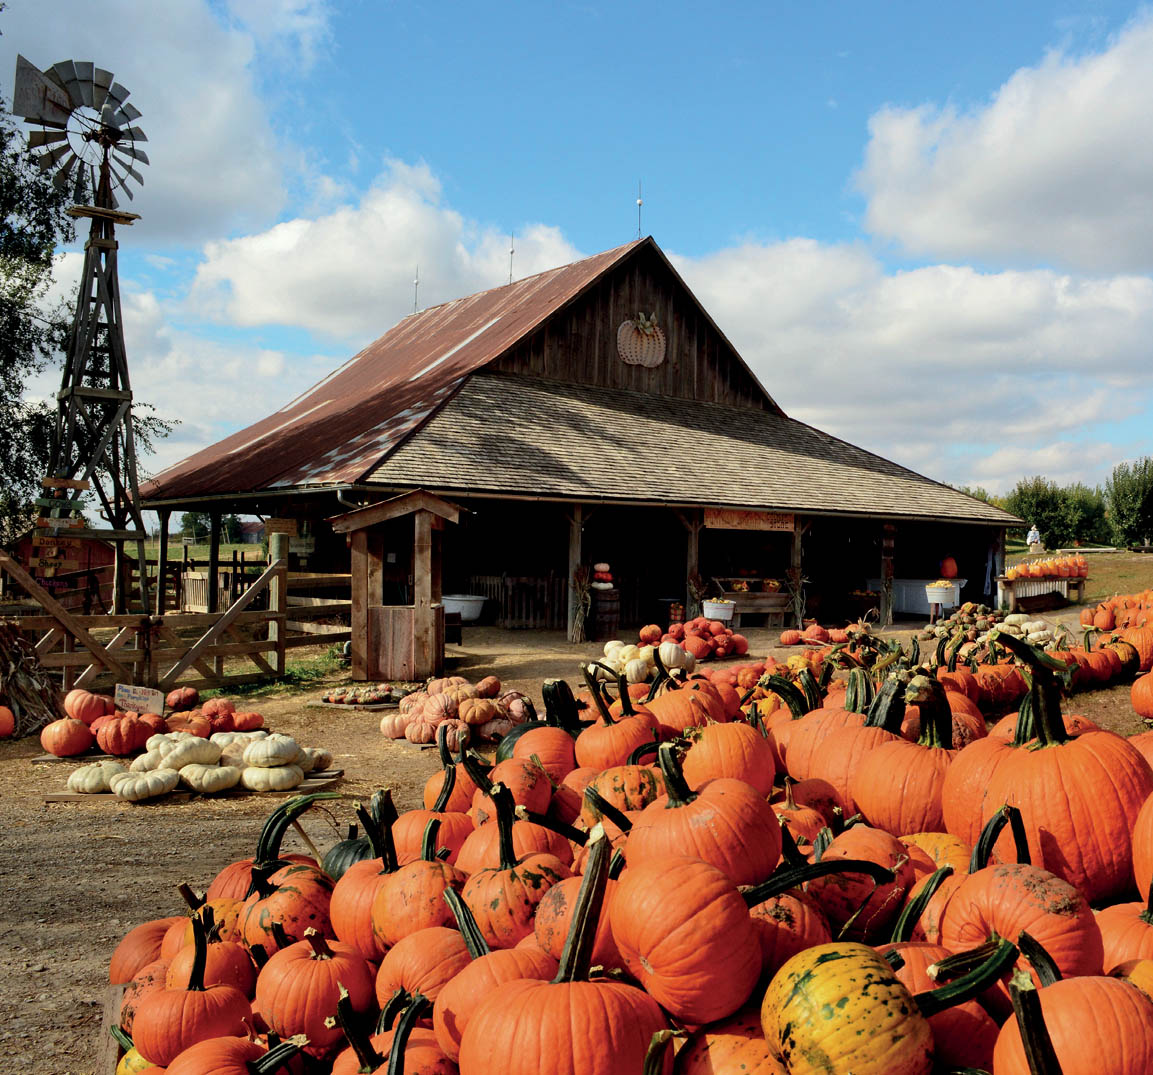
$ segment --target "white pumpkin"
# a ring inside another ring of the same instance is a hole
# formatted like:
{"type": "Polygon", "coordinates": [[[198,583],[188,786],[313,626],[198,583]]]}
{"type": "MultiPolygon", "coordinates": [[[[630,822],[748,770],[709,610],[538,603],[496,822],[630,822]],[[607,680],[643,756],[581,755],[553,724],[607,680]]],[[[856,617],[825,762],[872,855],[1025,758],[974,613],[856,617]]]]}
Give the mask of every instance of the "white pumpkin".
{"type": "Polygon", "coordinates": [[[623,670],[625,676],[628,683],[639,683],[643,682],[648,678],[650,670],[648,663],[639,656],[625,663],[623,670]]]}
{"type": "Polygon", "coordinates": [[[300,753],[300,746],[292,737],[280,734],[273,734],[261,740],[256,740],[249,744],[244,755],[244,761],[248,767],[273,768],[292,764],[300,753]]]}
{"type": "Polygon", "coordinates": [[[639,647],[635,645],[624,645],[615,655],[615,660],[623,667],[626,663],[639,657],[640,651],[639,647]]]}
{"type": "Polygon", "coordinates": [[[134,758],[129,767],[131,772],[147,772],[163,767],[164,756],[159,749],[150,750],[134,758]]]}
{"type": "Polygon", "coordinates": [[[676,642],[667,641],[660,644],[657,651],[660,660],[666,668],[682,668],[688,653],[676,642]]]}
{"type": "Polygon", "coordinates": [[[251,731],[234,731],[213,733],[209,738],[210,742],[218,744],[223,748],[234,742],[242,742],[246,745],[255,739],[267,737],[269,733],[265,728],[251,731]]]}
{"type": "Polygon", "coordinates": [[[179,743],[163,756],[163,768],[179,771],[190,764],[216,765],[220,760],[222,748],[206,739],[194,737],[179,743]]]}
{"type": "Polygon", "coordinates": [[[114,775],[110,782],[111,791],[119,798],[129,801],[139,801],[169,793],[178,785],[180,777],[176,770],[168,769],[158,769],[148,772],[127,772],[114,775]]]}
{"type": "Polygon", "coordinates": [[[643,660],[651,666],[655,663],[654,658],[655,647],[649,643],[639,648],[638,657],[643,660]]]}
{"type": "Polygon", "coordinates": [[[91,794],[107,793],[110,789],[110,777],[126,771],[125,766],[117,760],[104,760],[81,766],[72,772],[67,779],[67,790],[74,793],[91,794]]]}
{"type": "Polygon", "coordinates": [[[1004,625],[1020,626],[1029,622],[1030,618],[1027,614],[1017,613],[1013,613],[1005,616],[1003,622],[1004,625]]]}
{"type": "Polygon", "coordinates": [[[245,768],[244,754],[250,744],[246,741],[234,741],[223,747],[219,763],[220,765],[241,769],[245,768]]]}
{"type": "Polygon", "coordinates": [[[501,739],[515,728],[518,724],[504,716],[498,716],[478,727],[476,733],[479,738],[483,740],[493,741],[501,739]]]}
{"type": "Polygon", "coordinates": [[[250,765],[241,772],[241,784],[248,789],[259,792],[292,790],[304,780],[304,774],[301,768],[294,764],[286,764],[273,767],[266,767],[250,765]]]}
{"type": "Polygon", "coordinates": [[[603,649],[603,656],[607,658],[611,658],[615,656],[617,652],[625,646],[624,642],[620,640],[612,640],[605,643],[603,649]]]}
{"type": "Polygon", "coordinates": [[[191,789],[204,794],[211,794],[227,790],[237,785],[241,778],[241,770],[233,767],[207,764],[192,763],[184,766],[179,771],[180,781],[191,789]]]}
{"type": "Polygon", "coordinates": [[[322,748],[310,748],[306,747],[301,749],[301,754],[296,763],[305,774],[325,771],[332,765],[333,757],[330,752],[322,748]]]}
{"type": "Polygon", "coordinates": [[[690,674],[694,671],[697,661],[693,654],[686,652],[684,657],[680,666],[681,670],[686,674],[690,674]]]}
{"type": "Polygon", "coordinates": [[[189,740],[198,738],[190,733],[179,731],[166,733],[159,733],[151,737],[146,741],[145,750],[149,752],[156,751],[163,756],[175,748],[179,743],[189,740]]]}

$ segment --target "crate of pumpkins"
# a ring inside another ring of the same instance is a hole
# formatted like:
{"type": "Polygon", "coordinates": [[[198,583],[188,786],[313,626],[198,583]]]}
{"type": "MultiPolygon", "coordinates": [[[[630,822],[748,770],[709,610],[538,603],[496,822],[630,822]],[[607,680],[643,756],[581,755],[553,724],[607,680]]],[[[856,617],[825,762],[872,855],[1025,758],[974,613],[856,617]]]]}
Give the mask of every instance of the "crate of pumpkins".
{"type": "Polygon", "coordinates": [[[430,679],[424,688],[402,697],[398,709],[385,715],[380,722],[381,733],[387,738],[404,740],[424,746],[436,742],[439,727],[446,726],[447,749],[455,751],[468,741],[494,741],[502,738],[518,725],[535,718],[535,708],[530,698],[517,691],[504,691],[498,677],[489,675],[474,684],[464,677],[456,676],[430,679]]]}

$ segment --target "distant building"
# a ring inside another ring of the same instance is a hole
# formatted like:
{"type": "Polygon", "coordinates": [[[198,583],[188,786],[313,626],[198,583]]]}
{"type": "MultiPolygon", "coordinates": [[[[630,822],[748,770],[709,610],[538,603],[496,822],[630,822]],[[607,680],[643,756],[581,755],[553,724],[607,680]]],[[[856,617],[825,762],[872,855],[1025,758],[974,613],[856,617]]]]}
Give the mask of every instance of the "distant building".
{"type": "Polygon", "coordinates": [[[265,532],[265,523],[256,519],[251,521],[245,521],[241,523],[241,543],[258,545],[264,540],[265,532]]]}

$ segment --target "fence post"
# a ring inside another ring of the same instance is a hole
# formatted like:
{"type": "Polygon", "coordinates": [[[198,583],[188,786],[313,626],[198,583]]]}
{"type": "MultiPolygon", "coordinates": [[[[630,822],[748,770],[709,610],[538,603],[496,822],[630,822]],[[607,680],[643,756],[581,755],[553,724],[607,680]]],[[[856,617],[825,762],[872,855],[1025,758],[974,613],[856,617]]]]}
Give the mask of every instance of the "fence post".
{"type": "MultiPolygon", "coordinates": [[[[275,615],[285,616],[287,609],[287,561],[289,553],[289,535],[285,533],[274,533],[269,536],[269,556],[271,563],[280,560],[285,562],[276,573],[269,588],[269,611],[275,615]]],[[[274,618],[269,621],[269,640],[275,647],[272,662],[279,676],[285,673],[285,636],[287,631],[284,618],[274,618]]]]}

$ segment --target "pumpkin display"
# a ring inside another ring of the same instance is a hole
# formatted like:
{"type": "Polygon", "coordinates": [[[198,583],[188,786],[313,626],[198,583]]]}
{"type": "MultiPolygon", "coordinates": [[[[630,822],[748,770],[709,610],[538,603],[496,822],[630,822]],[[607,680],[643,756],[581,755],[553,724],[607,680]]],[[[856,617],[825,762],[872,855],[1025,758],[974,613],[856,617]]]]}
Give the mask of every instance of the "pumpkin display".
{"type": "Polygon", "coordinates": [[[149,772],[127,772],[115,774],[109,780],[110,789],[116,797],[127,801],[138,802],[163,795],[175,789],[180,780],[179,771],[168,769],[157,769],[149,772]]]}
{"type": "Polygon", "coordinates": [[[106,696],[93,693],[83,689],[77,688],[68,692],[64,700],[64,711],[68,716],[90,725],[98,718],[115,711],[115,705],[112,699],[106,696]]]}
{"type": "Polygon", "coordinates": [[[197,689],[189,686],[182,686],[174,689],[166,695],[165,704],[168,709],[174,712],[186,711],[196,708],[199,702],[199,693],[197,689]]]}
{"type": "Polygon", "coordinates": [[[216,794],[233,788],[240,782],[242,774],[239,768],[209,764],[189,763],[178,770],[180,781],[192,790],[202,794],[216,794]]]}
{"type": "Polygon", "coordinates": [[[260,792],[278,792],[292,790],[304,781],[304,771],[296,764],[285,764],[272,767],[262,767],[249,764],[240,773],[240,783],[249,790],[260,792]]]}
{"type": "Polygon", "coordinates": [[[84,794],[94,794],[107,793],[111,790],[110,779],[114,774],[126,772],[125,767],[122,763],[112,760],[102,760],[76,769],[69,775],[66,786],[69,791],[84,794]]]}

